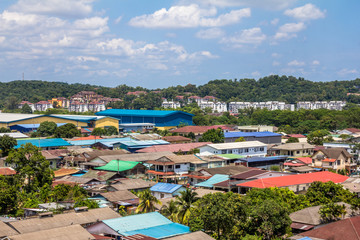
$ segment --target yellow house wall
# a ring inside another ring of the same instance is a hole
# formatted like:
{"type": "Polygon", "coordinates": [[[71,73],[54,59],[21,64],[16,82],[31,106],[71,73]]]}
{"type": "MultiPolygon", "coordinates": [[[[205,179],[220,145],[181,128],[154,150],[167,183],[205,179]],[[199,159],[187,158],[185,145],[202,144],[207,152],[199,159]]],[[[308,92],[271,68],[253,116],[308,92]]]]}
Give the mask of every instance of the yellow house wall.
{"type": "Polygon", "coordinates": [[[171,129],[176,128],[176,126],[172,126],[158,127],[154,126],[159,130],[167,130],[171,129]]]}
{"type": "Polygon", "coordinates": [[[85,122],[75,121],[74,120],[64,119],[46,116],[42,116],[44,117],[39,117],[30,119],[22,120],[6,124],[5,123],[5,127],[7,126],[11,126],[19,124],[40,124],[43,122],[47,121],[51,121],[57,123],[73,123],[75,126],[80,127],[86,127],[89,125],[85,122]]]}
{"type": "Polygon", "coordinates": [[[103,119],[98,119],[100,120],[95,121],[95,127],[98,128],[102,128],[112,126],[116,127],[116,128],[119,132],[119,120],[111,118],[101,118],[103,119]]]}

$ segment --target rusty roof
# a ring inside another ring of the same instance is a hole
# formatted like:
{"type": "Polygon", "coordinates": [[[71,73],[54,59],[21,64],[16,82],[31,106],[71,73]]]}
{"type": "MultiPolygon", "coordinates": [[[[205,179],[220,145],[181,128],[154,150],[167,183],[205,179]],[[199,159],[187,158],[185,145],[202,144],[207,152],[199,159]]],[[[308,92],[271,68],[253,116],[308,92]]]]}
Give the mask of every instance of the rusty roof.
{"type": "Polygon", "coordinates": [[[54,171],[54,176],[56,177],[60,177],[69,175],[78,173],[81,170],[76,169],[68,168],[70,169],[65,168],[61,168],[61,169],[54,171]]]}

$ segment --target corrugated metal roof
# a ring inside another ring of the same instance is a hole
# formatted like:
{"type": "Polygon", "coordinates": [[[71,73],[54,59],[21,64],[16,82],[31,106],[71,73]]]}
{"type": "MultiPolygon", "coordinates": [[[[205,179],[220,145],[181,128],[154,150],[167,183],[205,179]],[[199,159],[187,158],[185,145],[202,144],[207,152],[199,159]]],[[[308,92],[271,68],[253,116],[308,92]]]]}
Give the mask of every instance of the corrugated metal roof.
{"type": "Polygon", "coordinates": [[[104,166],[98,167],[94,169],[99,170],[101,170],[117,172],[118,171],[120,172],[130,170],[134,168],[137,164],[140,164],[137,162],[128,161],[116,160],[112,160],[104,166]]]}
{"type": "Polygon", "coordinates": [[[197,184],[194,186],[201,187],[205,187],[212,188],[214,184],[219,183],[224,181],[229,180],[229,175],[216,174],[207,180],[203,182],[197,184]]]}
{"type": "Polygon", "coordinates": [[[152,227],[138,230],[126,232],[126,234],[132,235],[135,234],[141,234],[152,237],[158,239],[159,239],[180,235],[185,234],[190,232],[189,227],[178,223],[171,223],[169,224],[152,227]]]}
{"type": "Polygon", "coordinates": [[[241,161],[252,162],[258,162],[267,161],[271,161],[286,160],[287,158],[287,156],[270,156],[266,157],[253,157],[245,158],[241,158],[241,161]]]}
{"type": "Polygon", "coordinates": [[[249,141],[247,142],[238,142],[224,143],[212,144],[208,144],[208,146],[212,147],[212,148],[220,150],[225,149],[234,149],[241,148],[258,147],[263,147],[267,146],[267,145],[259,141],[249,141]]]}
{"type": "Polygon", "coordinates": [[[57,147],[64,146],[68,146],[72,145],[68,143],[68,142],[61,138],[40,139],[38,139],[32,138],[30,139],[21,139],[17,140],[17,144],[14,148],[16,149],[28,143],[30,143],[38,147],[57,147]]]}
{"type": "Polygon", "coordinates": [[[1,137],[5,135],[12,137],[16,139],[21,138],[28,138],[28,136],[22,133],[18,132],[12,132],[8,133],[0,133],[0,135],[1,137]]]}
{"type": "MultiPolygon", "coordinates": [[[[83,146],[95,144],[97,142],[102,142],[100,143],[109,142],[118,142],[127,141],[131,141],[131,137],[126,137],[122,138],[116,138],[102,139],[84,140],[72,141],[68,141],[71,145],[78,146],[83,146]]],[[[134,140],[132,140],[132,141],[136,141],[134,140]]]]}
{"type": "Polygon", "coordinates": [[[167,183],[157,183],[157,184],[151,187],[150,190],[151,191],[157,192],[172,193],[176,191],[177,190],[182,187],[182,185],[167,183]]]}
{"type": "Polygon", "coordinates": [[[0,113],[0,122],[10,122],[19,121],[21,120],[34,118],[39,117],[44,115],[34,114],[27,114],[9,113],[0,113]]]}
{"type": "Polygon", "coordinates": [[[243,137],[269,137],[282,136],[281,134],[270,132],[243,132],[239,131],[241,132],[225,132],[224,135],[225,138],[231,138],[238,137],[236,138],[243,137]]]}
{"type": "MultiPolygon", "coordinates": [[[[40,127],[40,124],[18,124],[14,126],[18,126],[29,129],[36,129],[40,127]]],[[[67,124],[65,123],[56,123],[57,127],[67,124]]]]}
{"type": "Polygon", "coordinates": [[[176,111],[156,110],[139,110],[121,109],[109,109],[107,110],[95,113],[96,115],[101,116],[108,116],[117,117],[126,116],[130,116],[159,117],[163,117],[174,114],[179,113],[180,113],[193,116],[195,115],[188,113],[180,111],[176,111]]]}

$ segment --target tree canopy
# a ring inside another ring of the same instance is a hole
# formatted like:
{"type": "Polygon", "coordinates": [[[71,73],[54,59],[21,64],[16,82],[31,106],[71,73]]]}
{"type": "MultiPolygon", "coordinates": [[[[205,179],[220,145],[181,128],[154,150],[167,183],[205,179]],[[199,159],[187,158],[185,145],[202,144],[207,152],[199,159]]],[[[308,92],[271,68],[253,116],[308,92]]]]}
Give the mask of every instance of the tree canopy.
{"type": "Polygon", "coordinates": [[[222,129],[218,128],[219,129],[211,129],[205,132],[199,140],[199,142],[206,142],[219,143],[223,143],[224,141],[224,134],[222,129]]]}

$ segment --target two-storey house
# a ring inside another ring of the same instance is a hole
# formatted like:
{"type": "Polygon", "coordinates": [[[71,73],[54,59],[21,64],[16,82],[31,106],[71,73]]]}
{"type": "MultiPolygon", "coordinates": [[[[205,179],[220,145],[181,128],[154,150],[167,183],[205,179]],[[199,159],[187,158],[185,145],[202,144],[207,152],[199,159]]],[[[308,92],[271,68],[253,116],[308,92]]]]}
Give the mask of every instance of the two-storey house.
{"type": "Polygon", "coordinates": [[[310,166],[317,168],[321,168],[325,170],[327,169],[331,169],[337,171],[347,169],[350,173],[356,171],[356,164],[353,160],[353,159],[352,155],[343,148],[329,148],[327,149],[322,149],[318,151],[312,155],[312,165],[310,166]]]}
{"type": "Polygon", "coordinates": [[[208,144],[204,146],[200,147],[199,146],[200,154],[204,154],[238,154],[244,156],[266,156],[267,152],[267,145],[259,141],[251,141],[247,142],[236,142],[228,143],[208,144]]]}

